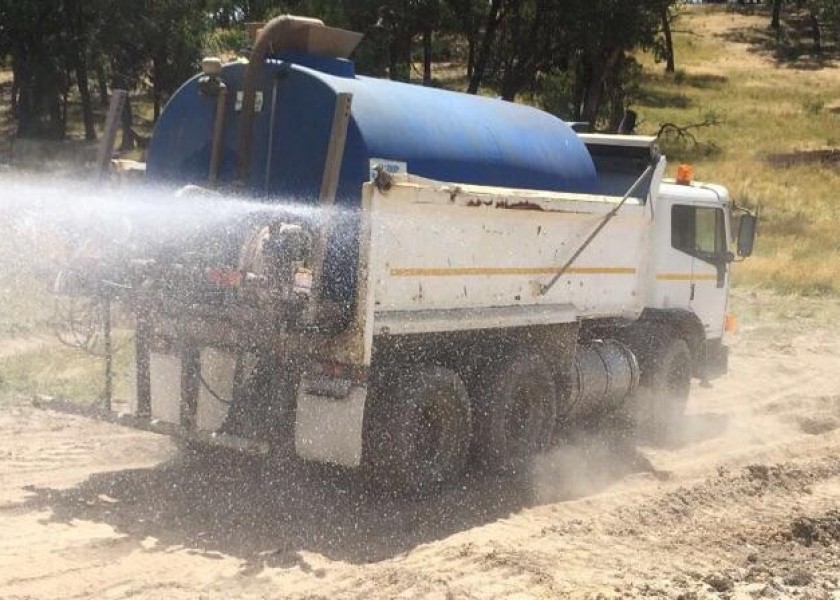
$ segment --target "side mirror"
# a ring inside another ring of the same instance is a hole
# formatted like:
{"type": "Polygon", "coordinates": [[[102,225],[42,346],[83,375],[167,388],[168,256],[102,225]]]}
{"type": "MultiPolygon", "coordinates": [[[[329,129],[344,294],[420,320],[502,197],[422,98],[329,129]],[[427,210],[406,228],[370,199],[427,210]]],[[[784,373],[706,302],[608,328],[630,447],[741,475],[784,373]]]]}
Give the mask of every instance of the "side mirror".
{"type": "Polygon", "coordinates": [[[756,215],[748,213],[741,215],[738,229],[737,250],[738,256],[745,258],[751,256],[753,250],[758,220],[756,215]]]}

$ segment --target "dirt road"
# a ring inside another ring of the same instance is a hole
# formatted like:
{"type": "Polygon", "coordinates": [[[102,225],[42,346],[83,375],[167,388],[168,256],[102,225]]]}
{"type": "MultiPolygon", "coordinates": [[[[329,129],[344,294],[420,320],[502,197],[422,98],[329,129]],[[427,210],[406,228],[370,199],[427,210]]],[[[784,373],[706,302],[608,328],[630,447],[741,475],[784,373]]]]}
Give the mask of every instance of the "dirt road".
{"type": "Polygon", "coordinates": [[[607,443],[595,437],[572,444],[537,462],[528,482],[479,479],[435,499],[414,502],[366,499],[348,476],[291,466],[268,469],[246,461],[187,471],[166,439],[29,407],[23,399],[4,399],[0,416],[0,598],[210,598],[233,597],[413,598],[700,597],[840,598],[840,339],[833,324],[840,311],[837,302],[784,299],[740,293],[735,304],[742,313],[742,331],[733,341],[732,374],[709,389],[695,389],[681,443],[666,450],[607,443]]]}

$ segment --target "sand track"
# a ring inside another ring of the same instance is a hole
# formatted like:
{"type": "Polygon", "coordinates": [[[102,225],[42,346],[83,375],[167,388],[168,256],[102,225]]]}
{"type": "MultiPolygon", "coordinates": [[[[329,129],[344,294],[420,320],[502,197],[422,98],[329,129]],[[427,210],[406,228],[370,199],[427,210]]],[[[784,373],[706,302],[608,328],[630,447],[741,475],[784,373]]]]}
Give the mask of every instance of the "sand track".
{"type": "Polygon", "coordinates": [[[476,479],[435,499],[412,501],[368,498],[350,475],[294,465],[265,465],[242,458],[208,466],[184,465],[164,438],[29,407],[23,399],[5,399],[0,424],[0,598],[245,597],[404,598],[613,597],[840,597],[840,339],[826,323],[826,314],[836,314],[837,304],[810,302],[808,310],[785,315],[778,299],[742,296],[739,303],[759,308],[733,344],[732,374],[709,389],[695,389],[680,445],[660,450],[590,435],[541,458],[525,480],[476,479]]]}

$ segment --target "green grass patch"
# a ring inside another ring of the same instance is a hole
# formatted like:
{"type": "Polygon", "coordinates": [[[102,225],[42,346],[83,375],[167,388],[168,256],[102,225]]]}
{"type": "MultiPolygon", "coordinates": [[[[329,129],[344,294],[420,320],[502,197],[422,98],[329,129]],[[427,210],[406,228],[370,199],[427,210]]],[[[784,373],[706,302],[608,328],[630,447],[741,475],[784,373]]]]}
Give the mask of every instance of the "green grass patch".
{"type": "MultiPolygon", "coordinates": [[[[34,349],[0,355],[0,394],[4,397],[42,395],[88,403],[100,401],[104,386],[104,362],[102,357],[92,355],[77,349],[53,342],[39,345],[34,349]]],[[[116,349],[113,366],[114,372],[114,397],[126,399],[131,395],[129,374],[133,366],[133,345],[129,336],[121,335],[115,341],[116,349]]]]}

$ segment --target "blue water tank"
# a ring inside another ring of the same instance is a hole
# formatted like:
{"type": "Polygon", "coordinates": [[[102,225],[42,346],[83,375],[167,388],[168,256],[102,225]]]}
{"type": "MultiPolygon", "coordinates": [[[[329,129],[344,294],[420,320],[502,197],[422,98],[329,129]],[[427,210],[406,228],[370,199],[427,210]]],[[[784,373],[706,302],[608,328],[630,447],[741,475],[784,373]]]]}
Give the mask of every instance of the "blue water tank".
{"type": "MultiPolygon", "coordinates": [[[[353,93],[351,118],[339,186],[339,203],[358,202],[362,183],[369,179],[371,158],[388,159],[407,163],[409,173],[440,181],[531,189],[584,192],[593,189],[597,173],[587,149],[567,124],[555,117],[534,108],[494,99],[355,75],[351,61],[297,53],[266,62],[258,88],[262,95],[262,107],[255,119],[250,175],[251,186],[259,195],[293,197],[306,201],[318,196],[337,92],[353,93]],[[267,164],[271,102],[276,80],[277,96],[271,164],[267,164]]],[[[198,77],[191,79],[173,95],[157,123],[147,155],[147,169],[149,177],[200,184],[207,180],[215,99],[199,93],[198,77]]],[[[239,112],[234,98],[241,89],[245,65],[236,63],[224,66],[222,77],[230,91],[225,127],[220,182],[233,179],[239,135],[239,112]]]]}
{"type": "MultiPolygon", "coordinates": [[[[355,75],[352,61],[301,53],[290,53],[265,61],[257,89],[262,96],[261,109],[255,114],[248,186],[254,195],[274,199],[316,203],[319,193],[337,93],[352,93],[352,111],[337,193],[337,204],[353,209],[359,206],[362,184],[369,179],[371,158],[405,162],[409,173],[438,181],[541,190],[584,192],[594,189],[597,171],[585,146],[567,124],[542,110],[501,100],[355,75]]],[[[172,97],[157,122],[147,154],[147,174],[151,179],[203,185],[208,177],[216,98],[200,92],[199,76],[186,82],[172,97]]],[[[236,100],[243,87],[245,64],[233,63],[225,66],[220,76],[229,89],[219,179],[221,186],[235,179],[239,138],[240,109],[236,100]]],[[[337,299],[348,299],[355,284],[356,244],[348,243],[357,229],[352,219],[332,243],[328,255],[328,276],[342,280],[328,287],[337,299]]]]}

